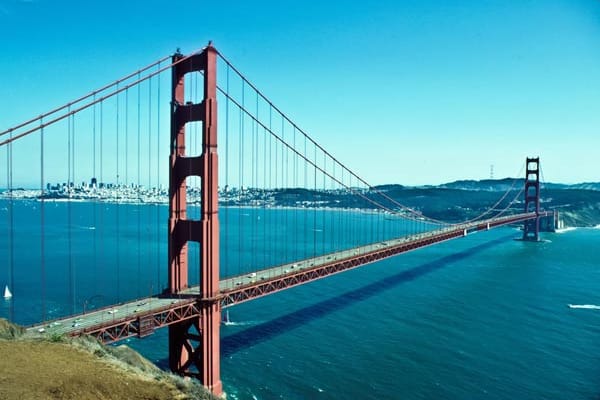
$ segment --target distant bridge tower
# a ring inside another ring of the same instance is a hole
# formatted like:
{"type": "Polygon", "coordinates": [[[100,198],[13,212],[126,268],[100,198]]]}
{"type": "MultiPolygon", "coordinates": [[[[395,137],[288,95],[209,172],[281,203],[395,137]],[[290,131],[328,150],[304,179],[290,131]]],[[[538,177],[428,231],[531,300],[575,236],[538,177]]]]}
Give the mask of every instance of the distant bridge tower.
{"type": "Polygon", "coordinates": [[[539,169],[539,157],[535,158],[527,158],[526,161],[525,196],[525,207],[524,212],[528,213],[535,212],[538,216],[537,218],[524,221],[524,227],[523,240],[528,241],[538,241],[539,237],[540,225],[539,220],[540,198],[539,169]]]}
{"type": "Polygon", "coordinates": [[[219,232],[218,207],[217,113],[216,90],[216,50],[210,43],[201,53],[186,57],[180,54],[173,55],[172,80],[171,131],[170,142],[169,187],[168,260],[168,294],[177,294],[188,288],[188,241],[200,242],[200,290],[198,304],[200,315],[169,326],[169,363],[172,370],[183,375],[195,376],[215,395],[222,395],[222,384],[220,378],[220,333],[221,311],[217,297],[219,293],[219,232]],[[187,220],[186,179],[190,176],[198,176],[201,180],[201,220],[187,220]],[[197,71],[204,74],[204,96],[201,103],[185,103],[184,88],[185,74],[197,71]],[[200,156],[186,156],[185,131],[186,124],[193,121],[202,121],[202,152],[200,156]]]}

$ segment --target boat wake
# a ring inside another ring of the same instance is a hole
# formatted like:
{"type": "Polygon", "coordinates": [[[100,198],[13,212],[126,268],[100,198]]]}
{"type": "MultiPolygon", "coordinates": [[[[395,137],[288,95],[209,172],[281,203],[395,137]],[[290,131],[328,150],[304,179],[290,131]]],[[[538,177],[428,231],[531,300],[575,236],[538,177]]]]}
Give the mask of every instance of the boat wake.
{"type": "Polygon", "coordinates": [[[572,231],[578,229],[575,227],[566,227],[568,228],[556,229],[555,233],[564,233],[572,231]]]}
{"type": "Polygon", "coordinates": [[[226,326],[245,326],[254,325],[257,323],[254,321],[242,321],[238,322],[230,321],[223,321],[222,324],[226,326]]]}
{"type": "Polygon", "coordinates": [[[257,321],[231,321],[229,314],[229,310],[226,310],[223,316],[224,317],[221,322],[223,325],[228,326],[246,326],[253,325],[257,324],[257,321]]]}
{"type": "Polygon", "coordinates": [[[72,227],[79,230],[95,230],[96,228],[95,226],[77,225],[72,227]]]}
{"type": "Polygon", "coordinates": [[[575,304],[568,304],[569,309],[570,308],[577,309],[600,309],[600,305],[584,304],[579,305],[575,304]]]}

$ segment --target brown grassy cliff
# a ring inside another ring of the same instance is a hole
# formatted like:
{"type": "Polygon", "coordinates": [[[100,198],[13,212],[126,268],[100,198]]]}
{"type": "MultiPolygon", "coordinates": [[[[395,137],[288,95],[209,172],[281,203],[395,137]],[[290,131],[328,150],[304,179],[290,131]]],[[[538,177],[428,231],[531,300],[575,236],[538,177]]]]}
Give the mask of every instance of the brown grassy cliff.
{"type": "Polygon", "coordinates": [[[25,337],[21,328],[0,319],[0,399],[8,400],[47,399],[109,400],[126,399],[161,400],[174,399],[214,399],[197,382],[186,380],[162,371],[127,346],[107,347],[90,338],[69,339],[58,337],[47,339],[25,337]]]}

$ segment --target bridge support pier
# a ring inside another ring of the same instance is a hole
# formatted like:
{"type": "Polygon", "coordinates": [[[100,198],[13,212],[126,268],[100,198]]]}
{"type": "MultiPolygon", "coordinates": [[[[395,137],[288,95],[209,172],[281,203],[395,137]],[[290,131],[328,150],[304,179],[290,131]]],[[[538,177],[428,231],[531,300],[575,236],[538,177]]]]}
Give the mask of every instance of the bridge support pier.
{"type": "Polygon", "coordinates": [[[217,395],[221,395],[223,391],[220,375],[220,306],[218,302],[202,302],[201,307],[201,316],[183,321],[173,325],[169,326],[169,366],[172,371],[181,375],[193,377],[199,379],[208,390],[217,395]]]}
{"type": "Polygon", "coordinates": [[[173,55],[172,85],[171,130],[169,188],[170,211],[168,236],[169,240],[169,283],[168,294],[177,295],[188,288],[188,241],[200,242],[200,293],[188,294],[197,297],[201,316],[184,320],[169,327],[169,360],[171,369],[178,374],[197,377],[215,395],[222,395],[222,384],[220,378],[220,333],[221,311],[219,299],[219,245],[218,190],[217,125],[216,78],[216,49],[210,44],[200,53],[185,57],[179,54],[173,55]],[[186,178],[190,176],[199,176],[201,183],[201,220],[186,219],[187,197],[186,178]],[[200,104],[185,103],[184,89],[185,75],[196,70],[204,74],[204,98],[200,104]],[[185,156],[185,125],[193,121],[202,121],[202,152],[200,156],[185,156]]]}
{"type": "Polygon", "coordinates": [[[539,157],[535,158],[526,158],[526,165],[525,192],[525,213],[535,212],[538,217],[534,219],[527,220],[524,222],[523,235],[523,241],[539,241],[540,223],[539,213],[540,209],[540,195],[539,172],[539,157]]]}

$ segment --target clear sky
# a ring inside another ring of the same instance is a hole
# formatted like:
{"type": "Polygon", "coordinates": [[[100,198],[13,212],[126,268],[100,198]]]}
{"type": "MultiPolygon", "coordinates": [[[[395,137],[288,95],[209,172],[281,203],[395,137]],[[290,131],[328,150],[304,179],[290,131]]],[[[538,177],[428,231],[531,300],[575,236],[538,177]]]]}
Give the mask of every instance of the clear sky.
{"type": "Polygon", "coordinates": [[[515,176],[526,156],[540,155],[546,181],[561,182],[600,181],[600,1],[594,0],[438,0],[352,2],[348,1],[120,1],[0,0],[0,131],[132,71],[180,47],[184,53],[203,47],[209,40],[285,112],[335,156],[372,183],[435,184],[460,179],[489,178],[492,163],[495,177],[515,176]]]}

